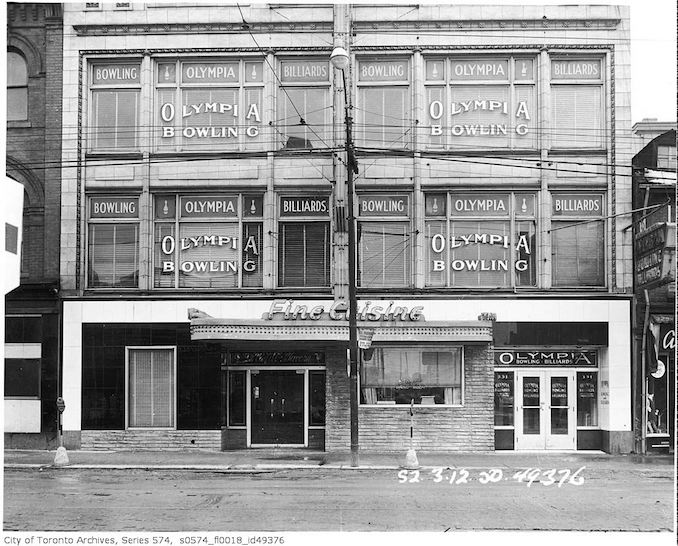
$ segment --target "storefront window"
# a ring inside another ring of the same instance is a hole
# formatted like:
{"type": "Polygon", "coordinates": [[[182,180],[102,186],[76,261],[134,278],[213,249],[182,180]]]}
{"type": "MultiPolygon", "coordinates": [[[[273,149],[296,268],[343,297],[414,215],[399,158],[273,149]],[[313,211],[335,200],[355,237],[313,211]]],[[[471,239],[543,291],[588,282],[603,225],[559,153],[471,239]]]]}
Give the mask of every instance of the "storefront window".
{"type": "Polygon", "coordinates": [[[413,238],[410,221],[410,195],[363,194],[358,196],[359,211],[358,238],[359,242],[358,271],[358,284],[362,287],[405,287],[411,285],[411,251],[413,244],[413,238]]]}
{"type": "Polygon", "coordinates": [[[552,194],[552,253],[553,257],[552,274],[554,286],[603,286],[605,282],[605,229],[603,199],[603,194],[552,194]]]}
{"type": "Polygon", "coordinates": [[[265,125],[263,119],[263,62],[259,60],[243,60],[235,59],[198,61],[192,60],[162,61],[156,64],[156,109],[155,114],[159,130],[156,136],[156,149],[161,151],[202,150],[238,151],[243,150],[260,150],[265,145],[261,130],[265,125]]]}
{"type": "Polygon", "coordinates": [[[88,241],[88,288],[138,288],[139,264],[139,247],[138,198],[112,197],[90,197],[88,241]]]}
{"type": "Polygon", "coordinates": [[[552,133],[553,146],[560,148],[602,148],[605,135],[604,123],[603,80],[603,64],[601,59],[552,58],[551,63],[551,102],[553,126],[559,129],[552,133]]]}
{"type": "Polygon", "coordinates": [[[494,426],[514,426],[514,381],[513,372],[494,372],[494,426]]]}
{"type": "Polygon", "coordinates": [[[154,287],[159,288],[228,288],[261,286],[263,276],[261,259],[262,249],[262,220],[263,197],[259,195],[194,195],[188,196],[160,195],[155,197],[154,287]]]}
{"type": "Polygon", "coordinates": [[[535,94],[535,59],[530,57],[520,57],[459,59],[442,57],[427,59],[425,72],[426,114],[423,129],[424,140],[429,148],[485,148],[489,147],[514,148],[535,148],[537,144],[537,112],[535,94]]]}
{"type": "Polygon", "coordinates": [[[309,426],[325,426],[325,395],[326,391],[325,380],[325,371],[309,371],[309,426]]]}
{"type": "Polygon", "coordinates": [[[139,143],[137,137],[139,125],[140,99],[140,64],[119,64],[94,64],[91,68],[91,100],[90,123],[91,128],[89,146],[90,150],[100,152],[125,150],[138,148],[139,143]]]}
{"type": "Polygon", "coordinates": [[[356,139],[359,146],[370,148],[409,148],[412,140],[410,115],[412,111],[409,84],[410,76],[409,61],[405,59],[393,59],[389,60],[359,60],[358,65],[358,103],[356,107],[356,139]]]}
{"type": "Polygon", "coordinates": [[[275,126],[283,149],[314,148],[327,147],[327,142],[330,135],[331,114],[329,84],[329,64],[326,59],[306,59],[304,60],[281,60],[280,65],[280,79],[281,85],[278,90],[276,119],[275,126]]]}
{"type": "Polygon", "coordinates": [[[128,349],[128,428],[173,428],[175,424],[176,392],[174,359],[176,355],[174,349],[157,349],[128,349]]]}
{"type": "Polygon", "coordinates": [[[369,405],[374,404],[410,404],[413,399],[415,404],[428,405],[444,404],[451,405],[462,405],[462,348],[451,348],[437,351],[406,348],[375,348],[371,360],[363,360],[361,367],[361,403],[369,405]]]}
{"type": "Polygon", "coordinates": [[[534,286],[536,282],[536,200],[534,194],[442,194],[427,194],[425,200],[426,223],[425,230],[427,259],[426,274],[426,286],[452,287],[467,286],[501,287],[520,286],[534,286]]]}
{"type": "Polygon", "coordinates": [[[577,372],[577,426],[584,427],[594,427],[598,426],[598,393],[597,372],[577,372]]]}
{"type": "Polygon", "coordinates": [[[228,426],[246,426],[245,414],[246,394],[246,371],[229,371],[228,409],[228,426]]]}
{"type": "Polygon", "coordinates": [[[668,361],[667,355],[662,355],[663,359],[660,357],[661,364],[658,364],[657,370],[649,375],[647,379],[647,402],[646,406],[647,416],[647,434],[669,434],[669,375],[665,362],[668,361]]]}
{"type": "Polygon", "coordinates": [[[330,271],[330,248],[329,200],[328,196],[306,197],[281,196],[280,201],[280,218],[278,236],[278,284],[282,287],[329,287],[330,271]]]}

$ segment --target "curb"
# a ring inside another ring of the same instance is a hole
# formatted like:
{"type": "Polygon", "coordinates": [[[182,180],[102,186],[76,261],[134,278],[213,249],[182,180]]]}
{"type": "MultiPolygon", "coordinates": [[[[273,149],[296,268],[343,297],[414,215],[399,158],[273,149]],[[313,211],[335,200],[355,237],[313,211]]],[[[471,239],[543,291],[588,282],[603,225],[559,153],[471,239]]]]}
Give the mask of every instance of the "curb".
{"type": "MultiPolygon", "coordinates": [[[[70,464],[62,465],[31,463],[9,463],[4,465],[4,469],[37,469],[41,470],[52,469],[91,469],[114,470],[164,470],[187,471],[209,471],[225,473],[259,473],[272,472],[276,470],[298,470],[302,469],[315,470],[329,469],[334,470],[399,470],[404,467],[393,465],[362,465],[355,467],[345,464],[308,465],[288,464],[229,465],[158,465],[130,464],[70,464]]],[[[439,467],[420,467],[420,470],[439,467]]]]}

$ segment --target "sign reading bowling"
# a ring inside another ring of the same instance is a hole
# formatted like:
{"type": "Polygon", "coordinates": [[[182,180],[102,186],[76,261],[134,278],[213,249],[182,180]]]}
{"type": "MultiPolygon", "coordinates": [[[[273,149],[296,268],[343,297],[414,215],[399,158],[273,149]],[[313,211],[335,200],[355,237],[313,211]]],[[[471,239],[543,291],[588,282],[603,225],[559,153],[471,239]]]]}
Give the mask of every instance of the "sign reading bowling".
{"type": "Polygon", "coordinates": [[[92,197],[90,200],[90,218],[138,218],[138,197],[92,197]]]}
{"type": "Polygon", "coordinates": [[[383,216],[392,217],[409,217],[409,195],[390,195],[377,194],[373,195],[367,194],[358,196],[359,210],[360,216],[365,217],[383,216]]]}
{"type": "Polygon", "coordinates": [[[92,66],[92,83],[96,85],[99,84],[132,84],[140,82],[140,64],[121,64],[97,65],[92,66]]]}

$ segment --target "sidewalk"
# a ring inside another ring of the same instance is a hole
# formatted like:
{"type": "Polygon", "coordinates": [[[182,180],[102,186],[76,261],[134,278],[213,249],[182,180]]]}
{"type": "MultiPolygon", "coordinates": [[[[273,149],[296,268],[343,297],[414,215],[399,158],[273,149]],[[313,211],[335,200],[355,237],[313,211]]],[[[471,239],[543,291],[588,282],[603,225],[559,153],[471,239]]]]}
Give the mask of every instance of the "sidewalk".
{"type": "MultiPolygon", "coordinates": [[[[254,470],[295,469],[336,469],[359,470],[399,469],[405,466],[406,447],[402,452],[377,453],[373,452],[360,452],[358,467],[351,467],[349,452],[331,453],[302,449],[255,449],[232,451],[188,450],[140,451],[68,451],[69,464],[65,468],[147,469],[152,470],[204,470],[238,472],[250,472],[254,470]]],[[[558,452],[552,453],[499,451],[495,452],[417,452],[418,464],[424,468],[440,467],[476,469],[503,468],[518,469],[532,467],[544,468],[592,466],[602,469],[615,469],[645,467],[656,467],[657,471],[674,472],[674,455],[610,455],[600,451],[582,452],[558,452]]],[[[33,450],[4,450],[4,465],[6,469],[21,469],[53,467],[55,451],[33,450]]]]}

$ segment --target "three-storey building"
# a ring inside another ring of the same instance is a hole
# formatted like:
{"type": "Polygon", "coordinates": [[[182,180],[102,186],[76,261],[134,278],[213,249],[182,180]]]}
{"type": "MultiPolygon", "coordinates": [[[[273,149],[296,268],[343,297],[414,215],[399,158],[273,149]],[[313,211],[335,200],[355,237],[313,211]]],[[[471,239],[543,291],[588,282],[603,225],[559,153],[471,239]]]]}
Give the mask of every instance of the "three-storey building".
{"type": "Polygon", "coordinates": [[[373,342],[360,355],[358,423],[361,450],[399,450],[409,440],[410,406],[414,405],[414,447],[427,450],[594,449],[623,453],[631,448],[631,237],[620,222],[631,206],[628,9],[621,7],[593,7],[261,5],[233,6],[86,3],[65,5],[64,79],[64,127],[77,127],[77,138],[64,147],[63,243],[65,432],[70,446],[203,446],[230,449],[282,445],[346,451],[349,447],[349,382],[346,359],[348,259],[344,92],[348,98],[353,144],[357,158],[356,195],[358,330],[373,342]],[[334,45],[348,49],[351,59],[343,77],[328,64],[334,45]]]}

